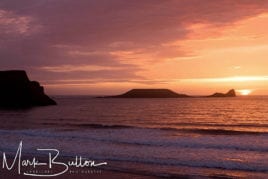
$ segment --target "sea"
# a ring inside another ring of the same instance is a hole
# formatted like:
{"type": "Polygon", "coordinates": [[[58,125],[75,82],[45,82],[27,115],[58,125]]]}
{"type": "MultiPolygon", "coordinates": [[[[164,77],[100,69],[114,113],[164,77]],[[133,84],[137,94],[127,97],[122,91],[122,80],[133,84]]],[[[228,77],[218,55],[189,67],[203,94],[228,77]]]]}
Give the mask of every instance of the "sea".
{"type": "Polygon", "coordinates": [[[143,176],[171,178],[268,178],[268,96],[252,96],[229,98],[186,98],[148,99],[98,98],[90,96],[53,96],[59,105],[17,110],[0,110],[0,151],[16,155],[19,143],[23,141],[23,155],[38,155],[38,148],[58,149],[61,157],[73,157],[79,155],[96,161],[107,162],[106,169],[113,171],[137,174],[143,176]]]}

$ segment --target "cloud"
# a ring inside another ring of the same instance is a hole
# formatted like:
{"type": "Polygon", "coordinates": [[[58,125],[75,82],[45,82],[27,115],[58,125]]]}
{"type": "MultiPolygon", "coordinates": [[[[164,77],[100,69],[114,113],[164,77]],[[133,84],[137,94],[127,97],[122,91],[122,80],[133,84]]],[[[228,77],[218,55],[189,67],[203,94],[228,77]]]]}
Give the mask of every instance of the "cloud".
{"type": "Polygon", "coordinates": [[[89,65],[84,65],[80,66],[76,65],[72,66],[73,65],[63,65],[59,66],[48,66],[40,67],[40,70],[43,70],[51,72],[74,72],[78,71],[81,72],[85,71],[88,72],[93,71],[110,70],[119,70],[123,68],[121,67],[109,67],[105,66],[89,65]]]}
{"type": "Polygon", "coordinates": [[[28,16],[20,16],[10,11],[0,10],[0,25],[1,23],[0,30],[0,34],[1,38],[4,38],[4,36],[13,35],[28,35],[35,30],[34,28],[30,27],[33,20],[34,19],[28,16]]]}
{"type": "Polygon", "coordinates": [[[215,78],[207,78],[191,79],[181,79],[178,81],[185,82],[197,82],[202,83],[206,82],[211,83],[221,83],[238,82],[256,82],[260,81],[263,82],[268,81],[268,76],[238,76],[236,77],[231,77],[215,78]]]}
{"type": "Polygon", "coordinates": [[[203,24],[218,31],[243,19],[252,17],[268,11],[268,0],[258,0],[254,1],[248,0],[239,1],[227,0],[216,1],[212,0],[146,0],[142,1],[110,0],[30,0],[1,0],[0,5],[0,35],[5,37],[0,42],[0,65],[2,69],[19,68],[27,69],[33,75],[43,80],[65,78],[76,78],[90,77],[98,79],[109,79],[113,78],[127,80],[150,78],[138,75],[140,71],[146,70],[146,65],[153,63],[160,63],[164,60],[180,58],[184,59],[193,58],[194,54],[191,50],[181,48],[183,41],[189,37],[194,24],[203,24]],[[174,45],[166,45],[174,42],[179,42],[174,45]]]}

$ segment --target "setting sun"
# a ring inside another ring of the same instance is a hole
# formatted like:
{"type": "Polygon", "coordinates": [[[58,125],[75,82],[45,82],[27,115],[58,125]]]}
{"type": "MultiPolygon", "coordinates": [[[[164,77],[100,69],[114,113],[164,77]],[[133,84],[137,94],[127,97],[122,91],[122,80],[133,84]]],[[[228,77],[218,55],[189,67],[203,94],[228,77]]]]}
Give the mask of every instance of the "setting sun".
{"type": "Polygon", "coordinates": [[[242,90],[238,90],[236,91],[240,93],[240,95],[245,96],[250,95],[252,92],[252,90],[246,89],[242,90]]]}

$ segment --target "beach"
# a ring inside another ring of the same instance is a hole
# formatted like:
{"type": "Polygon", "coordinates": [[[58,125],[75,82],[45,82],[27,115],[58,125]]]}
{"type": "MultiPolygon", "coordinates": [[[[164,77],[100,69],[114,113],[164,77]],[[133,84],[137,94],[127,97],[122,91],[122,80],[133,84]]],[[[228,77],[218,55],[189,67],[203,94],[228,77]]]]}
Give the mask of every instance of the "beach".
{"type": "MultiPolygon", "coordinates": [[[[89,174],[81,173],[78,171],[77,171],[74,173],[69,173],[62,175],[53,177],[53,178],[62,179],[71,179],[75,178],[84,179],[92,178],[97,179],[104,179],[108,178],[115,179],[121,178],[119,179],[127,179],[131,178],[136,179],[153,179],[158,177],[147,176],[134,174],[123,172],[110,171],[106,170],[102,170],[101,172],[97,174],[89,174]]],[[[14,172],[10,171],[1,171],[1,177],[5,178],[16,179],[18,178],[22,179],[26,179],[39,178],[41,177],[28,176],[22,175],[24,174],[19,175],[14,172]]],[[[90,173],[90,171],[88,172],[90,173]]],[[[47,178],[46,176],[45,178],[47,178]]]]}

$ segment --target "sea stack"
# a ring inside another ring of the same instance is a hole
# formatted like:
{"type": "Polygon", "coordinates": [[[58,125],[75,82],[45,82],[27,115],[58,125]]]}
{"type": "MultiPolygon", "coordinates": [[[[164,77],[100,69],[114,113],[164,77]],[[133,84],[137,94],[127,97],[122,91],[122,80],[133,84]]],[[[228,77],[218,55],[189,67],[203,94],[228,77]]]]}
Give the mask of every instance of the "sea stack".
{"type": "Polygon", "coordinates": [[[0,71],[0,107],[5,108],[23,108],[28,107],[39,106],[56,105],[56,102],[49,97],[44,93],[44,88],[36,81],[30,81],[25,71],[19,70],[14,70],[10,71],[0,71]]]}
{"type": "Polygon", "coordinates": [[[187,95],[183,94],[179,94],[172,91],[168,89],[133,89],[121,95],[113,96],[109,96],[112,98],[181,98],[190,97],[187,95]]]}
{"type": "Polygon", "coordinates": [[[214,93],[213,95],[207,96],[210,97],[236,97],[236,93],[234,89],[229,90],[227,93],[223,94],[225,93],[214,93]]]}

